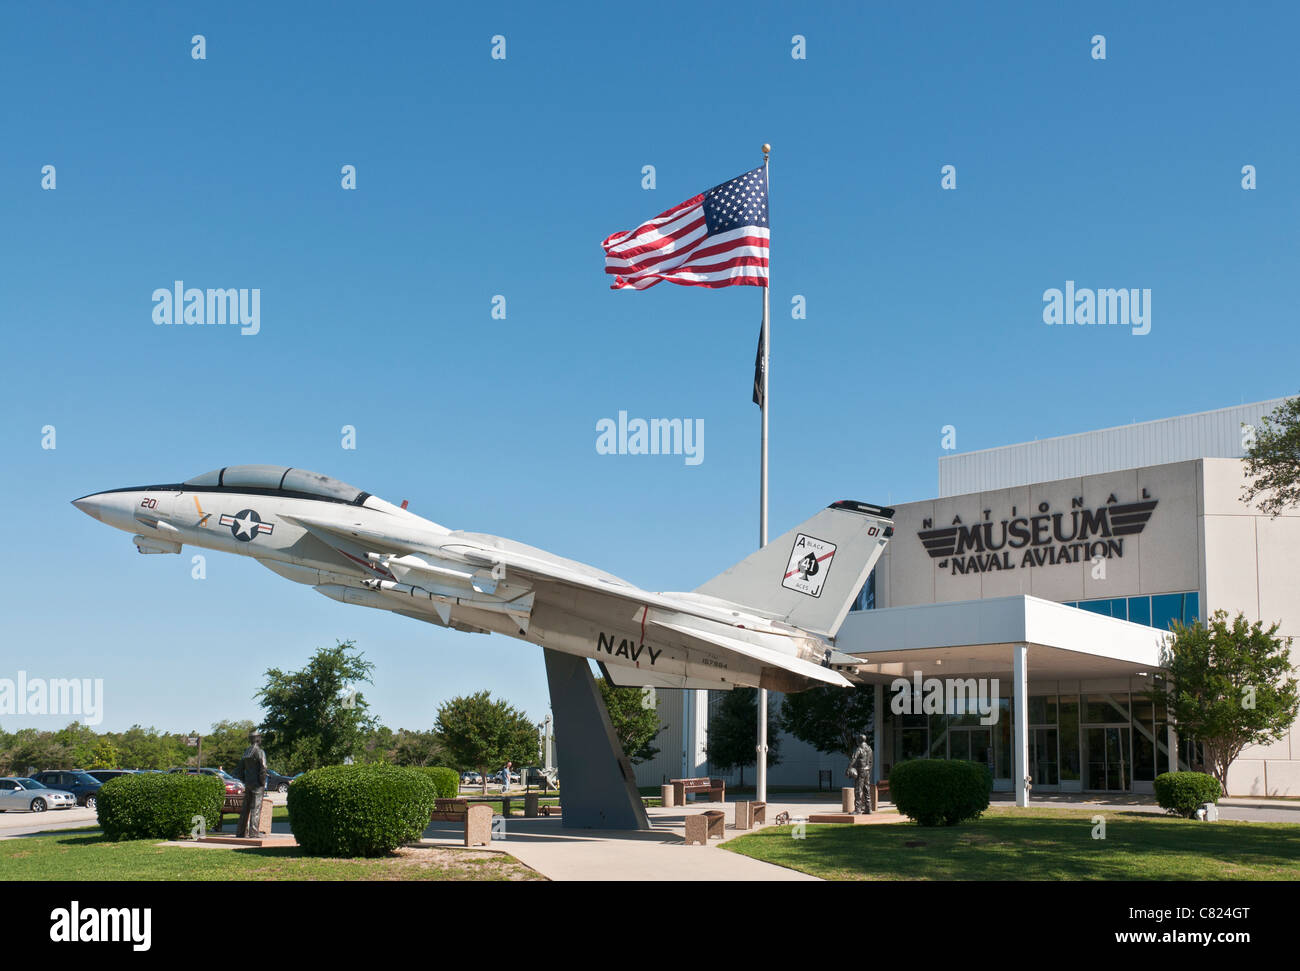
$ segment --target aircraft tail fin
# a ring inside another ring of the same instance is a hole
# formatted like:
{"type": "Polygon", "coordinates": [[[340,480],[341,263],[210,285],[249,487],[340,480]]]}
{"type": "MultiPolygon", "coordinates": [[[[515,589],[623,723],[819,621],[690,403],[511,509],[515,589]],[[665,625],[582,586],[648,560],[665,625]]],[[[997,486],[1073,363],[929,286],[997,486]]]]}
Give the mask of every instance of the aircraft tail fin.
{"type": "Polygon", "coordinates": [[[891,509],[854,501],[836,502],[699,587],[696,592],[748,607],[810,632],[833,638],[894,531],[891,509]]]}

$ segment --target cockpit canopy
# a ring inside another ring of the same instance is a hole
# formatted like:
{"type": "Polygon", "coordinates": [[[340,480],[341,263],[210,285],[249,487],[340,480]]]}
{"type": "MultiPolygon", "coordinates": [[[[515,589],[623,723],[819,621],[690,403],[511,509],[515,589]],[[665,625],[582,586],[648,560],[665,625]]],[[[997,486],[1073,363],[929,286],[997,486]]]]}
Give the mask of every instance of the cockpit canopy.
{"type": "Polygon", "coordinates": [[[187,480],[183,485],[188,487],[229,489],[233,491],[248,491],[280,493],[293,497],[309,497],[357,505],[361,505],[370,494],[333,478],[306,470],[288,467],[268,465],[241,465],[221,468],[187,480]]]}

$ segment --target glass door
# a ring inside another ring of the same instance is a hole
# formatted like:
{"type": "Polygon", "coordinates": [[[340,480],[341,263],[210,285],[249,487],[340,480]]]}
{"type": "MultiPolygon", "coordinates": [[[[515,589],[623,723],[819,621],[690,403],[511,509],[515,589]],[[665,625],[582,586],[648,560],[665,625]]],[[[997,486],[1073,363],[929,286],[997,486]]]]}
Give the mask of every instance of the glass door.
{"type": "Polygon", "coordinates": [[[993,768],[992,755],[992,729],[985,727],[952,726],[949,730],[949,758],[954,759],[968,760],[988,765],[991,772],[993,768]]]}
{"type": "Polygon", "coordinates": [[[1031,729],[1030,735],[1030,763],[1032,767],[1031,774],[1035,786],[1059,786],[1058,761],[1058,729],[1049,727],[1031,729]]]}
{"type": "Polygon", "coordinates": [[[1129,791],[1131,784],[1131,730],[1128,725],[1118,726],[1089,726],[1085,732],[1085,750],[1086,769],[1085,788],[1096,791],[1129,791]]]}

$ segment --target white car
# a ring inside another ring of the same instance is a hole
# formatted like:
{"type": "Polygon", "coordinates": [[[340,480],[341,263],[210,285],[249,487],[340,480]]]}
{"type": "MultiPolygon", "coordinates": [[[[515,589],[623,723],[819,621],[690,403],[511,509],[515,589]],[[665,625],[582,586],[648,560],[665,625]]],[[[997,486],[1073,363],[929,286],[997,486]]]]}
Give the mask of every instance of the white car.
{"type": "Polygon", "coordinates": [[[49,809],[71,809],[77,806],[76,796],[68,792],[49,788],[30,778],[19,777],[0,778],[0,811],[20,811],[43,812],[49,809]]]}

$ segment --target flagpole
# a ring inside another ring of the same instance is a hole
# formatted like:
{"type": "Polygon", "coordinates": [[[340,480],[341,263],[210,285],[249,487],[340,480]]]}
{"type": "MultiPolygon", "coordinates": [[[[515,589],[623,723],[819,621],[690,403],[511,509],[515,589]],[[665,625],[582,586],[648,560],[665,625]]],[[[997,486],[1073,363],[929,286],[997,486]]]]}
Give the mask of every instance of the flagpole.
{"type": "MultiPolygon", "coordinates": [[[[767,545],[768,495],[768,444],[770,389],[769,371],[770,349],[769,295],[770,267],[769,278],[762,289],[762,359],[761,378],[762,384],[760,474],[760,549],[767,545]]],[[[768,690],[760,687],[758,695],[758,722],[756,800],[763,803],[767,801],[768,701],[768,690]]],[[[770,144],[764,143],[762,147],[769,216],[768,224],[770,233],[770,185],[769,164],[770,144]]]]}

